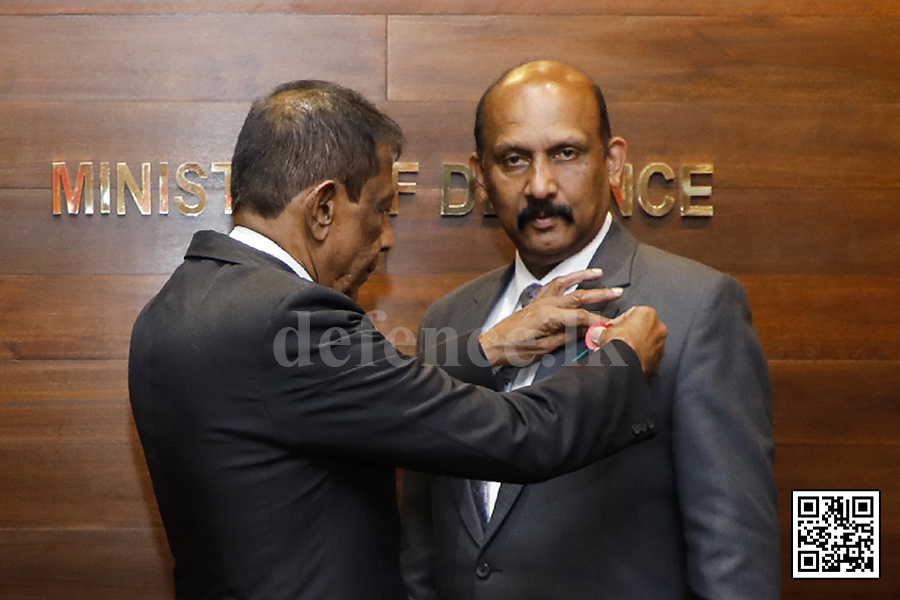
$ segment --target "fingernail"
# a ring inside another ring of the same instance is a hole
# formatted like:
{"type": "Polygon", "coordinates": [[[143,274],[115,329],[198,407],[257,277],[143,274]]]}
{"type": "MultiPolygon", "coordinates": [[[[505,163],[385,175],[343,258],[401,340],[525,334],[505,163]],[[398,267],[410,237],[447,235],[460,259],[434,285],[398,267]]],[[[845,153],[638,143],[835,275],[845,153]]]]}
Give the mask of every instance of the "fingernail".
{"type": "Polygon", "coordinates": [[[591,269],[591,271],[596,274],[600,275],[603,273],[603,269],[601,268],[595,268],[591,269]]]}
{"type": "Polygon", "coordinates": [[[614,287],[610,290],[617,294],[623,294],[624,292],[624,288],[620,287],[614,287]]]}

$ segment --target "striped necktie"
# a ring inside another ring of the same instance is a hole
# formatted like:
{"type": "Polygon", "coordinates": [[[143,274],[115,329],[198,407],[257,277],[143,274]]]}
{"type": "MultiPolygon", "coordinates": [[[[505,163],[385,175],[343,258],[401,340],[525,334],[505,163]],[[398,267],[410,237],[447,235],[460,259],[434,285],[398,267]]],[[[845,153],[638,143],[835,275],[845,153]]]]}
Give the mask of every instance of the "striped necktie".
{"type": "MultiPolygon", "coordinates": [[[[470,491],[483,528],[485,528],[490,519],[491,513],[487,483],[481,480],[469,479],[469,485],[470,491]]],[[[500,383],[500,389],[505,391],[509,389],[518,372],[518,368],[513,366],[506,366],[498,370],[497,377],[500,383]]],[[[536,282],[527,286],[520,295],[518,304],[519,310],[528,306],[534,299],[539,292],[542,286],[536,282]]]]}

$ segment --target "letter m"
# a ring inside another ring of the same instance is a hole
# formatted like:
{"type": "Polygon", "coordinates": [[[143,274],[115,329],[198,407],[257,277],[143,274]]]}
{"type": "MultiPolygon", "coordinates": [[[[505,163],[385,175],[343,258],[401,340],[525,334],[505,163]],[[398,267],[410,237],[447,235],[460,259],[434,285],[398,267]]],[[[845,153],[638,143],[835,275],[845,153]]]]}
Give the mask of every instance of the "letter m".
{"type": "Polygon", "coordinates": [[[82,195],[85,197],[85,214],[93,214],[93,167],[91,162],[80,162],[75,185],[73,191],[65,162],[53,162],[53,215],[62,215],[62,198],[64,194],[68,214],[78,214],[82,195]]]}

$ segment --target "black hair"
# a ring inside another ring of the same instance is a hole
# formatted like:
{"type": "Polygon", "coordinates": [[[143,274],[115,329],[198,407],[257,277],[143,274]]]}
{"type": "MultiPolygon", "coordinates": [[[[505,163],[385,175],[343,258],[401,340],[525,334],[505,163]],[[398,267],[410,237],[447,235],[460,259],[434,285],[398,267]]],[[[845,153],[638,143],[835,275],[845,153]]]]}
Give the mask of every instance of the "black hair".
{"type": "Polygon", "coordinates": [[[400,126],[357,92],[330,82],[315,80],[298,80],[279,85],[270,95],[254,102],[239,133],[232,160],[231,189],[234,213],[248,209],[265,218],[276,218],[299,192],[321,181],[333,179],[341,183],[352,201],[358,201],[362,186],[379,172],[378,144],[387,144],[395,161],[402,152],[404,139],[400,126]]]}

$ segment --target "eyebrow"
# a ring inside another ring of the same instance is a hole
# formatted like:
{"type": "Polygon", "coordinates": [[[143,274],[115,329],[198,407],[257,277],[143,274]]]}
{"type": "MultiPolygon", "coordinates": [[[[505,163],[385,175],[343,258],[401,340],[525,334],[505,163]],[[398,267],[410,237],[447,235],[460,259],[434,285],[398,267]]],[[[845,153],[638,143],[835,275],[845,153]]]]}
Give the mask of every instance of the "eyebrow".
{"type": "MultiPolygon", "coordinates": [[[[579,136],[569,136],[558,141],[548,148],[549,152],[554,152],[566,147],[573,147],[582,149],[586,149],[590,147],[590,140],[579,136]]],[[[510,152],[521,152],[531,154],[533,150],[517,142],[503,142],[492,148],[492,153],[497,154],[504,154],[510,152]]]]}

